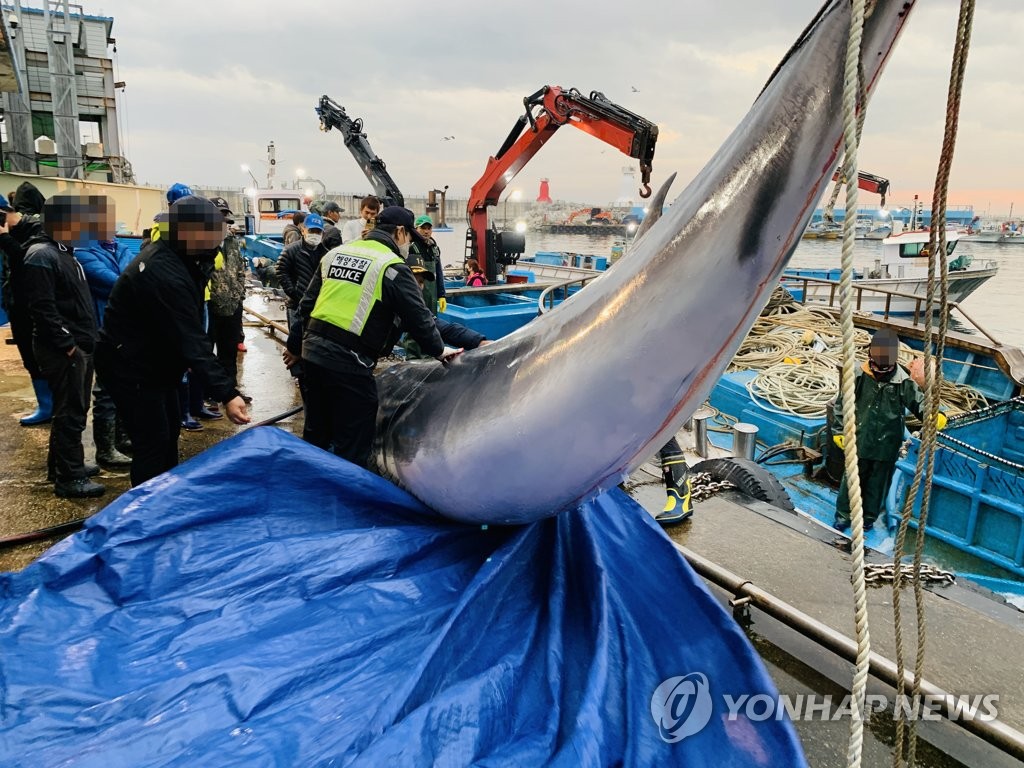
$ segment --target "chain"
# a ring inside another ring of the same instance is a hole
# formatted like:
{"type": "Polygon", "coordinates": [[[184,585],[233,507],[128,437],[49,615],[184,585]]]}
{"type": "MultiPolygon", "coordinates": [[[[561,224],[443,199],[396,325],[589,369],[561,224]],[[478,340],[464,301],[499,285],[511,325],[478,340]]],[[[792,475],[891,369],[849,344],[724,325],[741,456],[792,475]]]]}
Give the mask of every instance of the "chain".
{"type": "MultiPolygon", "coordinates": [[[[735,488],[735,484],[728,481],[715,481],[709,472],[698,472],[690,475],[691,485],[691,501],[696,502],[705,500],[722,491],[735,488]]],[[[663,481],[660,477],[656,479],[644,480],[635,482],[629,481],[623,484],[623,489],[629,492],[636,488],[649,485],[661,485],[663,481]]]]}
{"type": "MultiPolygon", "coordinates": [[[[891,563],[871,564],[865,564],[865,583],[870,586],[879,586],[893,582],[896,575],[896,564],[891,563]]],[[[921,564],[920,577],[923,582],[955,585],[955,573],[928,564],[921,564]]],[[[912,563],[902,563],[900,567],[900,576],[909,581],[914,575],[914,567],[912,563]]]]}

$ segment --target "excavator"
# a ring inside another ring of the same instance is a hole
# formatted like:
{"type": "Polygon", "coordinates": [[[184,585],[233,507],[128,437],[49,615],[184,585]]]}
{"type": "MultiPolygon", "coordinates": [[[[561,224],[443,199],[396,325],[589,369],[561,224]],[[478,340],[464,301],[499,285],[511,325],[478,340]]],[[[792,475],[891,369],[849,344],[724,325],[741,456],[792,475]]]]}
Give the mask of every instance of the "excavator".
{"type": "Polygon", "coordinates": [[[371,185],[376,196],[382,200],[384,206],[404,206],[404,197],[386,169],[385,162],[374,153],[363,130],[363,122],[361,118],[353,119],[348,116],[344,108],[326,95],[322,95],[315,110],[319,116],[321,130],[327,132],[336,128],[342,135],[345,146],[353,156],[371,185]]]}
{"type": "Polygon", "coordinates": [[[581,223],[592,224],[612,224],[617,223],[612,213],[595,207],[589,207],[574,211],[567,217],[564,223],[567,225],[575,224],[577,219],[584,217],[581,223]]]}
{"type": "Polygon", "coordinates": [[[483,174],[472,188],[467,207],[469,223],[466,246],[466,257],[476,259],[490,282],[496,281],[499,265],[514,264],[525,249],[525,235],[514,232],[499,232],[488,223],[488,208],[497,204],[501,193],[517,174],[562,125],[571,125],[615,147],[625,154],[640,161],[642,187],[640,197],[650,197],[650,179],[658,129],[656,125],[612,102],[602,93],[595,91],[584,97],[578,90],[546,85],[524,99],[525,113],[519,117],[495,156],[489,158],[483,174]]]}

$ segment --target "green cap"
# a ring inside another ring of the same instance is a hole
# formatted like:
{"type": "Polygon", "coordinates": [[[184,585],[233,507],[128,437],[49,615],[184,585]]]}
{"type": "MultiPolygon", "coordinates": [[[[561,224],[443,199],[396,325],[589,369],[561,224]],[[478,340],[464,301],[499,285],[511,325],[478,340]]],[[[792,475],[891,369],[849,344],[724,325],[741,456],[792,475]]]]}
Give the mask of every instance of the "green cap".
{"type": "Polygon", "coordinates": [[[432,227],[433,223],[431,218],[429,215],[425,214],[416,217],[414,225],[417,228],[423,225],[428,225],[432,227]]]}

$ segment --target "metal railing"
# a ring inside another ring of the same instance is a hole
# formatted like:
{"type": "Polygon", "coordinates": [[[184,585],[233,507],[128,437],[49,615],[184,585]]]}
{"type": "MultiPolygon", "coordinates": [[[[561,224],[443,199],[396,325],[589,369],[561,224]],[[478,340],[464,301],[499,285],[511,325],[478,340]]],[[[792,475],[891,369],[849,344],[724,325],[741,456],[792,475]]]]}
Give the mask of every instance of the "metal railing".
{"type": "MultiPolygon", "coordinates": [[[[838,309],[839,305],[837,299],[840,282],[831,280],[807,276],[782,276],[781,285],[792,294],[795,286],[802,286],[802,298],[793,298],[799,303],[807,306],[821,304],[826,305],[830,308],[838,309]],[[811,285],[828,287],[828,302],[818,298],[823,295],[823,291],[816,291],[813,298],[809,298],[810,293],[809,289],[811,285]]],[[[852,287],[855,295],[855,311],[862,311],[865,292],[885,296],[884,311],[879,313],[883,320],[889,320],[892,314],[892,299],[897,298],[913,300],[914,306],[912,325],[916,327],[923,325],[927,297],[914,294],[871,286],[862,286],[854,283],[852,287]]],[[[976,330],[996,346],[1003,346],[1002,342],[975,320],[956,301],[948,301],[946,305],[947,313],[955,310],[976,330]]]]}
{"type": "Polygon", "coordinates": [[[570,295],[569,287],[579,284],[581,288],[591,281],[599,277],[604,273],[597,273],[597,274],[580,277],[560,282],[553,285],[549,286],[543,290],[538,298],[538,314],[543,314],[553,309],[558,296],[558,291],[562,292],[561,298],[564,302],[570,295]]]}

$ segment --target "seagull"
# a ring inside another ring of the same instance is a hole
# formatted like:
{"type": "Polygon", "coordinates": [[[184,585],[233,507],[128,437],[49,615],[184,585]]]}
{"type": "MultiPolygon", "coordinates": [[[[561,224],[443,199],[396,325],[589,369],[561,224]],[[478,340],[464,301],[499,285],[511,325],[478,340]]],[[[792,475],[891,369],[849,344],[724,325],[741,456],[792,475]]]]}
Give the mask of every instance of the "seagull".
{"type": "Polygon", "coordinates": [[[634,86],[631,85],[632,92],[636,93],[639,92],[640,92],[639,89],[634,86]]]}
{"type": "Polygon", "coordinates": [[[442,137],[441,141],[447,141],[454,140],[455,136],[453,135],[451,136],[446,136],[442,137]]]}

